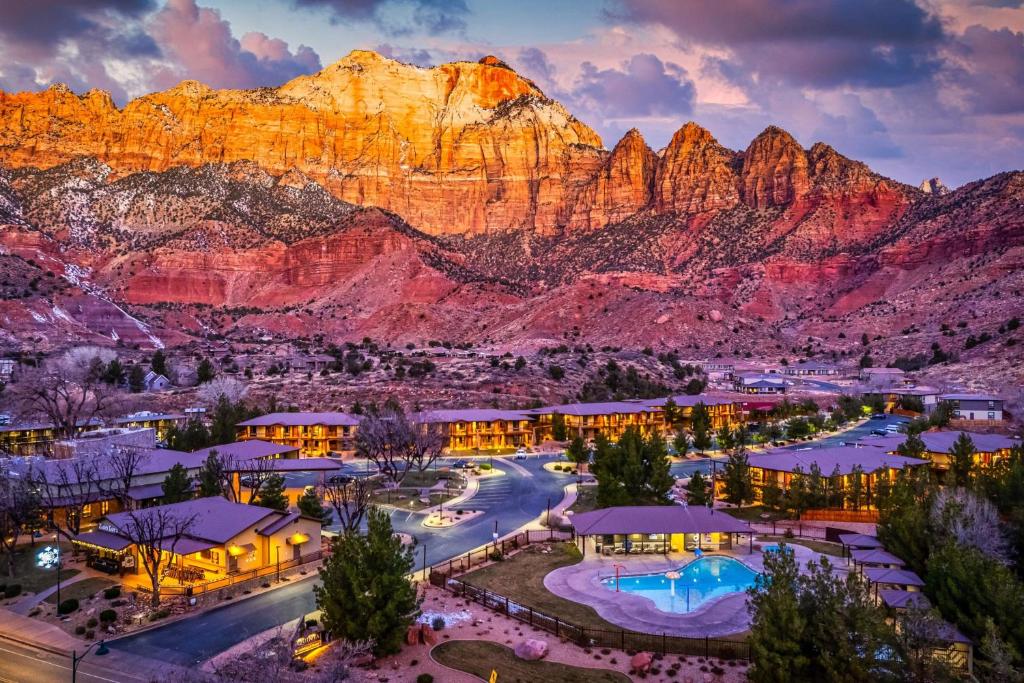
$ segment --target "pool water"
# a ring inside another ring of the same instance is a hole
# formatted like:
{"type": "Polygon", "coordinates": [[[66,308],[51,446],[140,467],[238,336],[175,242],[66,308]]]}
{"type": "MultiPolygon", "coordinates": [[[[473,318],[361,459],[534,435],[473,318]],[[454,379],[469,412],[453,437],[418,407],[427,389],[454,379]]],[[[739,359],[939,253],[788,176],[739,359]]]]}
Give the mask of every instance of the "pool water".
{"type": "MultiPolygon", "coordinates": [[[[671,580],[665,577],[666,572],[632,576],[621,576],[618,582],[619,591],[633,593],[652,600],[658,610],[667,612],[684,613],[693,611],[705,603],[730,593],[742,592],[754,584],[757,573],[739,561],[723,556],[704,556],[677,570],[680,575],[679,579],[671,580]]],[[[616,587],[616,579],[611,577],[601,581],[605,588],[614,591],[616,587]]]]}

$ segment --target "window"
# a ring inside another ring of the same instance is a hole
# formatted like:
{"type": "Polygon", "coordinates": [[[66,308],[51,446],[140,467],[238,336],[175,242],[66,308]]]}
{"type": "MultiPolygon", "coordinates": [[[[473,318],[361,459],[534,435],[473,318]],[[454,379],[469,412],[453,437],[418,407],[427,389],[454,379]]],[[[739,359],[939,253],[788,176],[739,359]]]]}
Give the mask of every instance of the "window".
{"type": "Polygon", "coordinates": [[[100,511],[102,515],[106,515],[108,513],[110,504],[109,501],[102,501],[100,504],[100,511]]]}
{"type": "Polygon", "coordinates": [[[994,411],[990,411],[989,413],[988,411],[988,419],[990,420],[994,420],[996,419],[994,411]]]}

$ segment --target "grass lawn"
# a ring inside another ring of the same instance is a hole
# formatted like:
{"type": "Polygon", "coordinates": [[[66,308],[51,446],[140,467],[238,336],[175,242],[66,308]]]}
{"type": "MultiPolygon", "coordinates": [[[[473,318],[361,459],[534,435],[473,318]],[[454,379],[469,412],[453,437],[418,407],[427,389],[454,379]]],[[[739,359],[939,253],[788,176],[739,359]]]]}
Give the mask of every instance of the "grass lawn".
{"type": "Polygon", "coordinates": [[[451,479],[453,483],[462,477],[457,471],[444,469],[428,469],[422,472],[414,470],[409,472],[403,479],[401,483],[403,488],[424,488],[433,486],[439,479],[446,478],[451,479]]]}
{"type": "MultiPolygon", "coordinates": [[[[56,569],[43,569],[36,566],[36,554],[49,544],[38,543],[34,546],[22,546],[15,555],[15,577],[11,578],[7,576],[6,557],[0,558],[0,584],[10,585],[20,584],[23,592],[30,592],[35,593],[54,585],[56,581],[56,569]]],[[[79,573],[79,570],[64,567],[61,571],[63,581],[79,573]]],[[[70,556],[71,548],[68,544],[60,543],[60,551],[70,556]]]]}
{"type": "Polygon", "coordinates": [[[487,681],[493,669],[498,673],[498,680],[502,683],[532,683],[538,681],[549,683],[629,683],[630,679],[622,673],[609,670],[576,667],[548,661],[526,661],[516,658],[512,649],[489,641],[457,640],[442,643],[432,650],[431,655],[438,662],[451,668],[469,673],[487,681]]]}
{"type": "Polygon", "coordinates": [[[822,554],[838,557],[844,557],[842,547],[840,544],[824,541],[811,539],[789,538],[782,536],[765,535],[756,537],[757,541],[762,542],[784,542],[787,544],[800,545],[822,554]]]}
{"type": "Polygon", "coordinates": [[[767,512],[765,508],[761,505],[754,505],[737,508],[723,508],[723,511],[734,518],[749,522],[755,522],[764,523],[769,522],[774,519],[783,519],[784,515],[775,515],[767,512]],[[763,518],[762,514],[770,514],[769,518],[763,518]]]}
{"type": "MultiPolygon", "coordinates": [[[[61,601],[73,598],[80,600],[90,597],[102,590],[119,584],[115,581],[98,577],[90,577],[74,583],[64,586],[62,581],[61,592],[61,601]]],[[[45,602],[52,604],[57,604],[57,599],[56,592],[45,598],[45,602]]]]}
{"type": "Polygon", "coordinates": [[[593,608],[556,596],[544,587],[543,578],[554,569],[579,563],[583,557],[572,543],[553,543],[552,552],[545,554],[540,552],[542,545],[531,545],[508,559],[474,571],[460,577],[466,583],[495,592],[535,609],[579,626],[616,630],[621,628],[602,619],[593,608]]]}
{"type": "Polygon", "coordinates": [[[411,488],[402,488],[389,490],[379,489],[372,494],[373,504],[388,505],[399,509],[411,511],[424,509],[447,501],[461,495],[461,491],[453,491],[448,494],[440,491],[430,493],[430,504],[420,502],[419,489],[411,488]],[[405,497],[400,499],[400,495],[405,497]]]}
{"type": "Polygon", "coordinates": [[[586,512],[596,509],[597,505],[597,486],[580,486],[577,490],[577,499],[569,509],[575,513],[586,512]]]}

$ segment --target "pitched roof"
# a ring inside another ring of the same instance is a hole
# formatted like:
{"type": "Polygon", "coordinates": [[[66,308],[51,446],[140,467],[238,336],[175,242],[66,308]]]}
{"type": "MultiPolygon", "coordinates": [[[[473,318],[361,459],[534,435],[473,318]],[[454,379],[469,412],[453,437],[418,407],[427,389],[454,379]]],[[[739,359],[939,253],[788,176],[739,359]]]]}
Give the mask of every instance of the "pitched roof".
{"type": "Polygon", "coordinates": [[[252,439],[213,446],[195,451],[192,455],[200,455],[203,461],[211,452],[216,451],[219,455],[231,457],[241,460],[248,460],[280,456],[290,453],[295,453],[298,449],[297,447],[273,443],[257,439],[252,439]]]}
{"type": "Polygon", "coordinates": [[[695,407],[698,403],[702,403],[706,406],[728,405],[734,403],[734,399],[723,397],[710,396],[699,394],[697,395],[677,395],[669,397],[650,399],[642,399],[628,402],[634,402],[653,407],[664,407],[670,397],[677,407],[695,407]]]}
{"type": "Polygon", "coordinates": [[[570,520],[578,534],[589,535],[641,533],[706,533],[719,532],[750,533],[750,528],[746,523],[736,519],[721,511],[715,511],[703,506],[689,506],[672,505],[668,506],[628,506],[607,508],[571,515],[570,520]]]}
{"type": "Polygon", "coordinates": [[[357,417],[343,412],[279,412],[267,414],[238,423],[238,426],[310,426],[314,425],[337,426],[356,426],[360,423],[357,417]]]}
{"type": "Polygon", "coordinates": [[[581,416],[588,416],[612,414],[618,413],[623,414],[632,414],[648,412],[659,412],[655,407],[628,401],[613,401],[611,402],[579,403],[547,406],[542,408],[532,409],[524,412],[537,415],[559,413],[564,415],[581,416]]]}
{"type": "Polygon", "coordinates": [[[749,466],[775,471],[794,472],[798,469],[804,473],[809,473],[812,465],[816,463],[823,476],[830,476],[838,470],[838,474],[850,474],[858,465],[866,474],[882,469],[898,469],[929,464],[928,460],[919,459],[890,454],[881,448],[846,446],[838,447],[813,448],[806,450],[775,450],[762,454],[749,456],[749,466]]]}
{"type": "Polygon", "coordinates": [[[940,431],[938,432],[924,432],[920,435],[928,451],[935,453],[950,453],[955,442],[959,437],[961,433],[966,434],[974,444],[976,452],[993,452],[1021,445],[1021,440],[998,434],[988,434],[954,431],[940,431]]]}
{"type": "Polygon", "coordinates": [[[882,544],[876,536],[857,533],[838,534],[839,541],[845,545],[855,548],[883,548],[882,544]]]}
{"type": "Polygon", "coordinates": [[[938,399],[945,401],[1002,401],[1002,399],[996,396],[990,394],[974,393],[949,393],[947,394],[941,394],[938,399]]]}
{"type": "Polygon", "coordinates": [[[413,422],[428,423],[475,422],[512,421],[534,420],[536,416],[524,411],[503,410],[482,408],[483,409],[449,409],[429,410],[416,413],[412,416],[413,422]]]}
{"type": "Polygon", "coordinates": [[[109,514],[104,518],[114,527],[120,529],[131,523],[133,514],[138,519],[164,511],[179,519],[185,519],[194,516],[194,522],[188,533],[190,537],[220,544],[224,543],[248,528],[271,516],[276,517],[284,513],[265,507],[231,502],[221,497],[208,497],[133,511],[109,514]]]}
{"type": "Polygon", "coordinates": [[[915,572],[904,569],[893,569],[881,567],[865,567],[862,574],[872,583],[915,586],[924,586],[924,582],[915,572]]]}
{"type": "Polygon", "coordinates": [[[881,548],[855,548],[850,551],[851,558],[858,564],[875,565],[895,565],[901,567],[906,567],[905,562],[897,556],[881,548]]]}
{"type": "Polygon", "coordinates": [[[259,535],[270,536],[286,526],[300,519],[301,515],[296,512],[292,512],[285,514],[258,530],[259,535]]]}
{"type": "Polygon", "coordinates": [[[908,607],[929,608],[931,603],[922,591],[911,591],[896,589],[883,589],[877,592],[883,603],[892,608],[897,609],[903,609],[908,607]]]}

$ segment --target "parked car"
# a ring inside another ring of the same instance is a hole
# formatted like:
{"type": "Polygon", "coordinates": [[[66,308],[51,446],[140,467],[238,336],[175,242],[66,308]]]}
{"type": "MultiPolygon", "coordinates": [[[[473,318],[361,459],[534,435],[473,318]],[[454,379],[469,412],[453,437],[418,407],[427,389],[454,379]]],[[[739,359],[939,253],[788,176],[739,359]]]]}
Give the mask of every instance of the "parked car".
{"type": "Polygon", "coordinates": [[[257,484],[257,479],[252,476],[242,476],[239,481],[243,487],[250,488],[254,488],[257,484]]]}
{"type": "Polygon", "coordinates": [[[886,419],[886,415],[883,413],[876,413],[871,416],[871,419],[886,419]]]}
{"type": "Polygon", "coordinates": [[[882,436],[886,436],[890,435],[890,433],[883,429],[875,429],[870,431],[872,435],[882,436]]]}
{"type": "Polygon", "coordinates": [[[456,461],[452,465],[452,467],[458,469],[467,469],[472,466],[467,460],[461,459],[456,461]]]}
{"type": "Polygon", "coordinates": [[[353,481],[354,477],[350,475],[342,474],[335,474],[327,477],[327,482],[331,484],[347,484],[353,481]]]}
{"type": "Polygon", "coordinates": [[[528,456],[528,453],[526,449],[521,447],[515,451],[514,458],[516,460],[526,460],[528,456]]]}

